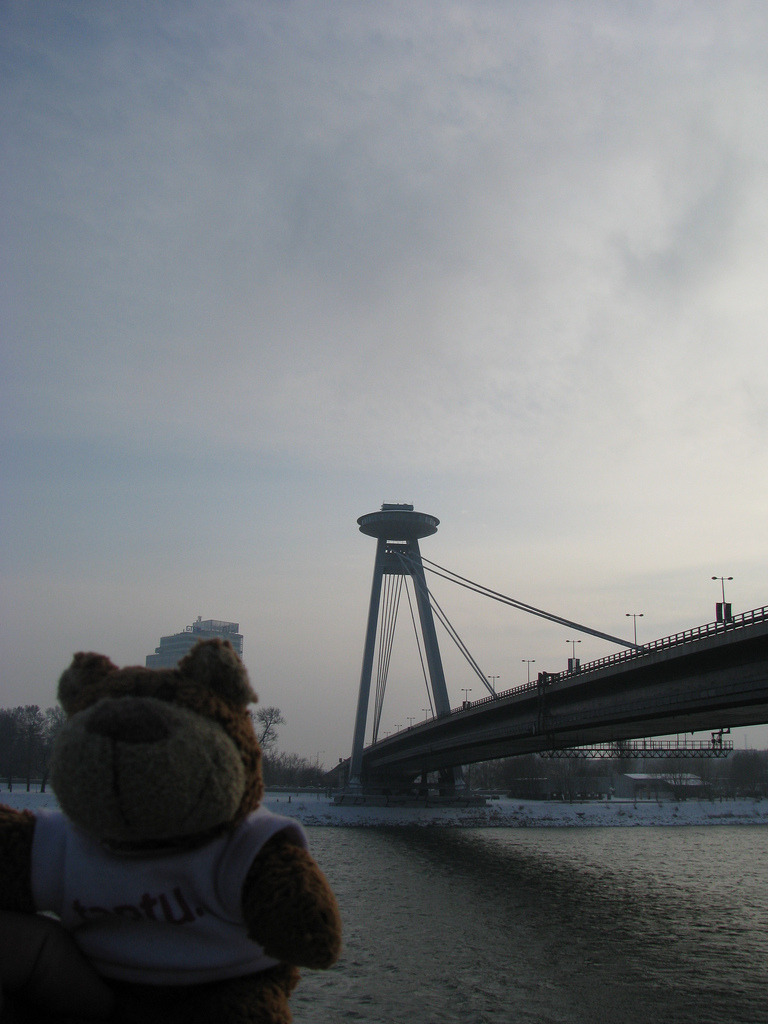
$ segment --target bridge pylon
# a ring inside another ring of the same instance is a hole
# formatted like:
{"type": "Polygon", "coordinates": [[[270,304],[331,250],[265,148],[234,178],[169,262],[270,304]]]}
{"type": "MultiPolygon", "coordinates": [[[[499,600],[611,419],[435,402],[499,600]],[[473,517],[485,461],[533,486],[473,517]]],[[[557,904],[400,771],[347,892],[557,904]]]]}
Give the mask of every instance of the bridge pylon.
{"type": "MultiPolygon", "coordinates": [[[[377,544],[361,673],[349,776],[347,790],[361,793],[363,789],[362,763],[383,578],[387,575],[410,575],[413,580],[430,685],[436,715],[449,714],[451,710],[418,541],[435,533],[440,521],[433,516],[415,511],[413,505],[384,503],[379,511],[360,516],[357,521],[361,532],[377,539],[377,544]]],[[[441,787],[452,791],[461,779],[461,769],[446,769],[441,778],[441,787]]]]}

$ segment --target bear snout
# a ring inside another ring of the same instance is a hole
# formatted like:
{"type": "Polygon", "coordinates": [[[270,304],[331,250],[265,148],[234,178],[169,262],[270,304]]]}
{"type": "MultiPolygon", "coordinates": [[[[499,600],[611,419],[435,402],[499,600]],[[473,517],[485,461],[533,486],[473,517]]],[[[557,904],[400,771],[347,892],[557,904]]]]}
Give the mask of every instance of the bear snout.
{"type": "Polygon", "coordinates": [[[99,703],[89,715],[86,725],[87,731],[122,743],[153,743],[167,739],[173,730],[160,709],[140,698],[126,698],[124,699],[107,699],[99,703]]]}

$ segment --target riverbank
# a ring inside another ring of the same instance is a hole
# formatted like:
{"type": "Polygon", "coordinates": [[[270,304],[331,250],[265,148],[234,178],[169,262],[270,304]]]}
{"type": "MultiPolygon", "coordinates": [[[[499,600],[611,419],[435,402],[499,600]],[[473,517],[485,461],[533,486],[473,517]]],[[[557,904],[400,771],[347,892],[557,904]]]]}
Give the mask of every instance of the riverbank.
{"type": "Polygon", "coordinates": [[[430,825],[457,827],[578,827],[745,824],[768,824],[768,800],[680,801],[624,801],[616,800],[573,802],[519,800],[504,798],[489,800],[485,806],[452,807],[391,807],[336,805],[324,798],[304,794],[294,795],[282,794],[267,795],[266,801],[272,810],[294,817],[307,826],[343,827],[430,825]]]}
{"type": "MultiPolygon", "coordinates": [[[[290,816],[310,827],[438,826],[449,827],[615,827],[641,826],[768,825],[768,800],[746,800],[629,801],[616,800],[572,802],[517,800],[505,798],[489,800],[486,806],[452,807],[396,807],[336,805],[324,795],[281,792],[267,795],[264,802],[274,812],[290,816]]],[[[39,793],[16,789],[12,792],[0,792],[0,803],[19,809],[54,809],[58,806],[53,792],[39,793]]]]}

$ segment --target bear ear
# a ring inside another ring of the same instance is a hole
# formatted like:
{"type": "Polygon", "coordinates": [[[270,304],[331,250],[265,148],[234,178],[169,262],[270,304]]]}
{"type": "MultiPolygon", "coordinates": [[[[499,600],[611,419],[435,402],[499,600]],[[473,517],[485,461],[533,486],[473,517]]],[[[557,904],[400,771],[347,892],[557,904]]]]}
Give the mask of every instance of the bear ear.
{"type": "Polygon", "coordinates": [[[89,704],[102,693],[104,679],[118,669],[106,656],[94,653],[79,652],[74,655],[71,666],[61,675],[58,686],[58,698],[67,715],[71,715],[89,704]]]}
{"type": "Polygon", "coordinates": [[[218,639],[200,640],[179,663],[178,670],[182,675],[193,680],[197,684],[208,689],[234,707],[245,706],[258,700],[250,685],[245,667],[229,642],[218,639]]]}

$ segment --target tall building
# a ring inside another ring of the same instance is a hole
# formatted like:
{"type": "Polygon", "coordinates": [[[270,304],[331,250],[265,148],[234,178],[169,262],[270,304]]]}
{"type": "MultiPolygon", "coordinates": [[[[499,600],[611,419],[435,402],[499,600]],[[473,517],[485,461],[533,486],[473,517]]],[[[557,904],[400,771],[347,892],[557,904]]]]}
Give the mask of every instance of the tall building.
{"type": "Polygon", "coordinates": [[[239,630],[239,623],[210,619],[204,621],[199,615],[197,620],[183,632],[161,637],[159,646],[155,649],[155,653],[146,656],[146,667],[151,669],[175,667],[188,651],[201,639],[219,638],[229,640],[236,653],[242,658],[243,652],[243,637],[239,630]]]}

